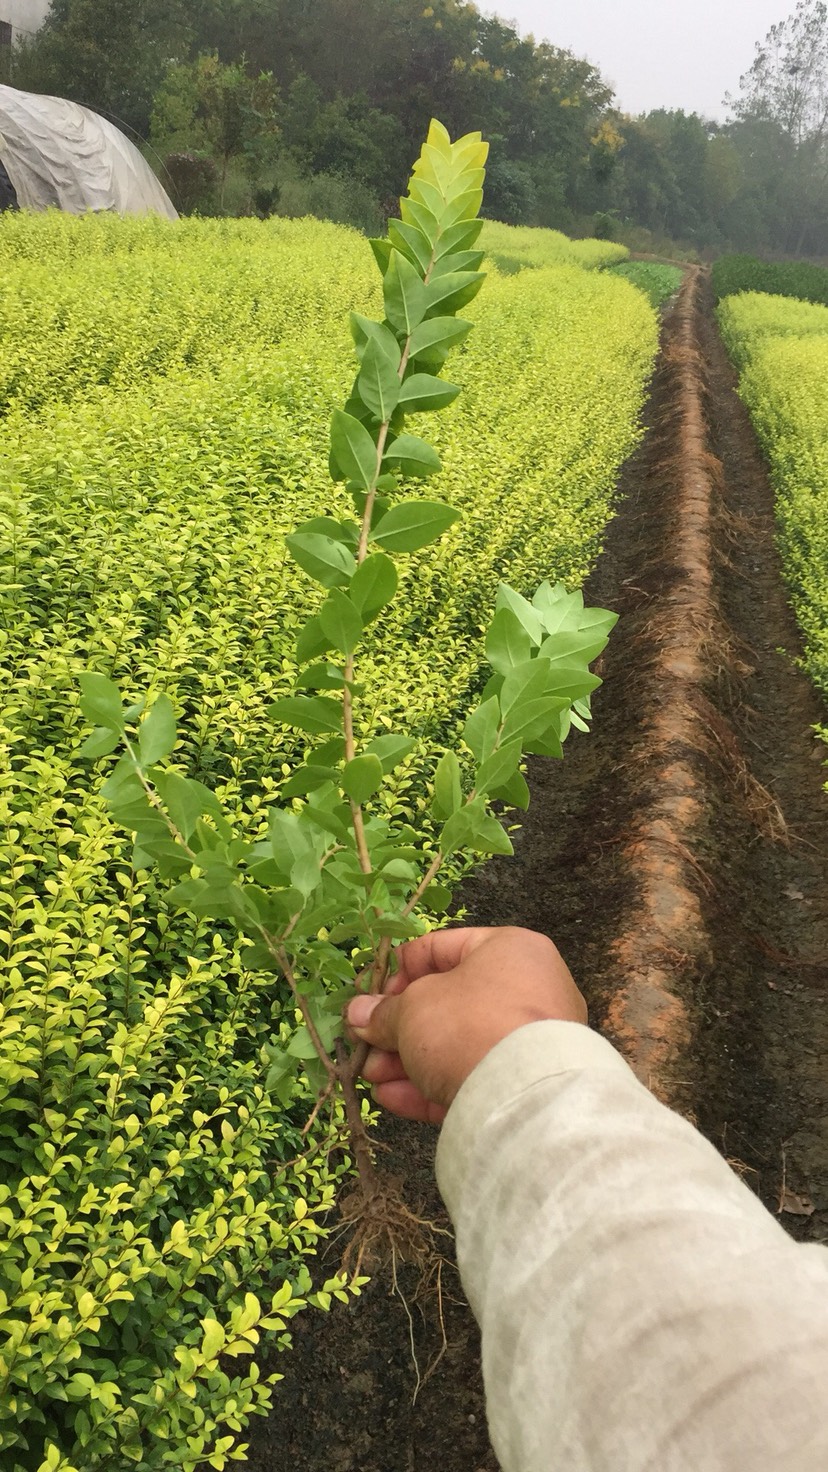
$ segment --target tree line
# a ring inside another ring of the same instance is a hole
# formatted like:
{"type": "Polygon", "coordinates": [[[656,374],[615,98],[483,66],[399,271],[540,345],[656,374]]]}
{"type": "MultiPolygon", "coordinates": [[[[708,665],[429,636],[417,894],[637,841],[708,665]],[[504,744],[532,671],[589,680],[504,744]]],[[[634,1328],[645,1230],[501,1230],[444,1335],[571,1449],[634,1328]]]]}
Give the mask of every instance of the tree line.
{"type": "Polygon", "coordinates": [[[34,39],[18,47],[11,62],[14,86],[70,97],[121,121],[152,149],[180,206],[218,212],[324,213],[373,230],[392,210],[430,116],[436,112],[454,134],[479,128],[491,143],[486,209],[504,221],[631,239],[642,248],[679,241],[696,250],[740,249],[790,255],[828,256],[828,7],[823,0],[804,0],[757,45],[755,64],[737,86],[725,124],[667,108],[636,117],[622,113],[598,69],[564,49],[520,35],[512,25],[457,0],[164,0],[54,0],[46,24],[34,39]]]}

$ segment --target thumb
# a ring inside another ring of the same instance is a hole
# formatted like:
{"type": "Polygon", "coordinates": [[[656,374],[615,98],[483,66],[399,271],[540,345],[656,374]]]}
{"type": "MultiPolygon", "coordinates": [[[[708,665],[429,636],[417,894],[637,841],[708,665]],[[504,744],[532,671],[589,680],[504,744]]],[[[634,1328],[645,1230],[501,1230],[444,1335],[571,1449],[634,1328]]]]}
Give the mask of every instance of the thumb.
{"type": "Polygon", "coordinates": [[[353,999],[349,1005],[346,1013],[348,1024],[358,1036],[372,1046],[387,1052],[398,1052],[399,997],[383,997],[362,994],[353,999]]]}

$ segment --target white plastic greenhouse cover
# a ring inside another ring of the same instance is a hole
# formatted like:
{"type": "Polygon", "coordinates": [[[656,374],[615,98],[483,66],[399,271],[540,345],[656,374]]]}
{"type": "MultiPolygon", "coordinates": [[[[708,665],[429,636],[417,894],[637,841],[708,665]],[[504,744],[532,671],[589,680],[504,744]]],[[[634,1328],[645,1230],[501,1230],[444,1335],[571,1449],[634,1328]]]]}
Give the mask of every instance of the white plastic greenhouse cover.
{"type": "Polygon", "coordinates": [[[93,111],[63,99],[24,92],[0,84],[0,160],[6,168],[21,208],[42,211],[52,206],[74,214],[109,210],[124,214],[144,214],[152,211],[173,220],[178,216],[168,196],[144,158],[119,129],[93,111]]]}

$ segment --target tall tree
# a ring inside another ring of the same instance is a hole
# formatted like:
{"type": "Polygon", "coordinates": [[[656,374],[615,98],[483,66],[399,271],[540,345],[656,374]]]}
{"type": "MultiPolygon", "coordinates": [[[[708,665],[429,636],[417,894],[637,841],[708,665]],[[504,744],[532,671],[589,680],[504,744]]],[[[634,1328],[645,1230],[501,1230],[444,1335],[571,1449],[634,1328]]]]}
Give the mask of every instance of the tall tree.
{"type": "Polygon", "coordinates": [[[18,48],[15,59],[15,85],[28,90],[55,93],[116,118],[145,137],[148,131],[153,98],[170,61],[185,58],[191,41],[191,0],[52,0],[51,10],[39,34],[18,48]]]}
{"type": "Polygon", "coordinates": [[[755,149],[757,137],[769,144],[764,164],[768,192],[778,212],[777,244],[783,249],[798,254],[807,249],[821,254],[828,251],[828,5],[822,0],[800,0],[792,16],[771,28],[763,43],[758,44],[753,65],[740,82],[740,96],[728,99],[734,114],[733,138],[737,146],[748,139],[755,149]]]}

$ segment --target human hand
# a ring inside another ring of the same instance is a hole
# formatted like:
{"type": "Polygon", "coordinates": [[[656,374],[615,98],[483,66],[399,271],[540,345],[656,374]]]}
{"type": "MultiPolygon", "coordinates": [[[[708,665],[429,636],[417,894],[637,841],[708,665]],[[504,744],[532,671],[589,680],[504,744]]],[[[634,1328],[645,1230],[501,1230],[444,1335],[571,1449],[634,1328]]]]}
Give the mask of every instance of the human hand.
{"type": "Polygon", "coordinates": [[[587,1023],[586,1004],[553,942],[536,932],[515,927],[463,928],[435,932],[404,944],[396,952],[398,968],[382,996],[361,995],[351,1001],[345,1016],[353,1034],[371,1046],[362,1074],[373,1086],[378,1104],[403,1117],[440,1123],[464,1080],[497,1042],[528,1022],[553,1019],[587,1023]]]}

